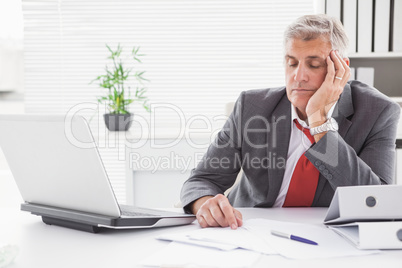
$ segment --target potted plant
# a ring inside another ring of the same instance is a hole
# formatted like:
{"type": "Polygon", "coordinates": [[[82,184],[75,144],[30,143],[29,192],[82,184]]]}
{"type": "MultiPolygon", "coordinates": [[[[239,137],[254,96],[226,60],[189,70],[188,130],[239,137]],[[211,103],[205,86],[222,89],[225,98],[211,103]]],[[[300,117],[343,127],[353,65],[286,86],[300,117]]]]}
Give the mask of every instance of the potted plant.
{"type": "MultiPolygon", "coordinates": [[[[122,53],[123,50],[119,43],[116,50],[112,50],[107,44],[106,46],[110,53],[108,59],[112,59],[113,66],[106,65],[105,70],[106,73],[95,78],[91,83],[98,81],[100,87],[107,90],[105,95],[98,98],[98,102],[106,104],[109,113],[104,114],[105,123],[108,129],[112,131],[125,131],[129,129],[132,122],[131,117],[134,115],[128,111],[129,105],[135,102],[140,102],[145,110],[150,112],[150,108],[148,103],[148,99],[145,95],[148,89],[144,86],[144,82],[149,81],[143,77],[144,71],[134,71],[134,68],[129,68],[123,66],[122,53]]],[[[131,60],[133,60],[135,65],[142,64],[140,58],[145,55],[139,53],[140,47],[133,47],[131,54],[131,60]]]]}

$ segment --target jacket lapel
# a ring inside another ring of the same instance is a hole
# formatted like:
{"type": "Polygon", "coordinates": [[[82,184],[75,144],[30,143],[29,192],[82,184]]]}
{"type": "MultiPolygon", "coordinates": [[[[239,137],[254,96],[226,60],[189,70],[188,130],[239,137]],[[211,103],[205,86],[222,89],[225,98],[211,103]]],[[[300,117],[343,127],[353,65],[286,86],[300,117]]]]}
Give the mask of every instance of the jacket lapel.
{"type": "Polygon", "coordinates": [[[268,145],[267,154],[270,159],[271,157],[271,166],[268,170],[268,188],[267,199],[264,203],[265,206],[272,206],[277,198],[283,179],[287,157],[290,138],[291,126],[291,105],[285,93],[284,95],[279,103],[272,113],[272,128],[270,133],[268,133],[268,145]]]}

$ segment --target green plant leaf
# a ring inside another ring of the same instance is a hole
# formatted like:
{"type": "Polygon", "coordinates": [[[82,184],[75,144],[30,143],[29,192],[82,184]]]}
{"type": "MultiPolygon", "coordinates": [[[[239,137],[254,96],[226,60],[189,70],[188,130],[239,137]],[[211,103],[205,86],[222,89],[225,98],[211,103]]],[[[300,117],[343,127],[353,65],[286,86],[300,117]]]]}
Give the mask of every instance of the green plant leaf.
{"type": "MultiPolygon", "coordinates": [[[[119,42],[116,49],[114,49],[107,44],[105,44],[109,54],[107,58],[112,60],[113,64],[105,64],[105,73],[98,76],[89,83],[98,82],[99,87],[106,90],[105,94],[97,99],[98,102],[106,104],[108,109],[111,113],[122,114],[128,113],[128,107],[135,102],[140,102],[146,111],[150,111],[148,103],[148,98],[146,97],[147,87],[138,87],[149,80],[144,77],[145,71],[135,70],[133,67],[125,68],[126,61],[122,56],[123,48],[119,42]],[[133,82],[132,78],[136,78],[133,82]],[[131,90],[135,87],[135,91],[131,90]]],[[[140,58],[145,55],[140,53],[140,46],[136,47],[134,46],[131,52],[132,56],[131,60],[135,63],[142,63],[140,58]]]]}

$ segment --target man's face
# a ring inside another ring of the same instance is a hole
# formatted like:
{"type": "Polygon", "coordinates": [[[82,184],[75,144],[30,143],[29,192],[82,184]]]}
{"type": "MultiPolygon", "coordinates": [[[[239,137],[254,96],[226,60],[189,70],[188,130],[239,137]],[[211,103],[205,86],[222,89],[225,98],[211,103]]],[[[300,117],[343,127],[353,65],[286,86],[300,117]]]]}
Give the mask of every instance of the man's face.
{"type": "Polygon", "coordinates": [[[299,111],[304,112],[310,98],[320,87],[324,80],[327,73],[327,66],[326,59],[331,50],[331,45],[329,41],[325,41],[320,38],[308,41],[304,41],[299,39],[292,39],[286,44],[285,65],[286,92],[289,100],[299,111]]]}

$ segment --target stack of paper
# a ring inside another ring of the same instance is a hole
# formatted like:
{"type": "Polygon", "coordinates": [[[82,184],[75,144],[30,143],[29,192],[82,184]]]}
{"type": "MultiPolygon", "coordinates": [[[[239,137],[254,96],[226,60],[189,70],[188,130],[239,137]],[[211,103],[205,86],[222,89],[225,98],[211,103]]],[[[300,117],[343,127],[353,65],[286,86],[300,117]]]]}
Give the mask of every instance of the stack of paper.
{"type": "Polygon", "coordinates": [[[194,231],[189,233],[179,234],[165,235],[158,237],[158,239],[178,242],[213,248],[223,250],[244,249],[266,254],[277,254],[277,251],[268,244],[267,244],[265,240],[257,234],[251,232],[245,227],[241,227],[236,230],[233,230],[229,228],[207,228],[194,231]]]}
{"type": "Polygon", "coordinates": [[[244,220],[244,225],[236,230],[232,230],[229,228],[207,228],[179,234],[170,234],[157,237],[158,239],[163,240],[173,241],[168,247],[143,261],[141,265],[150,266],[171,266],[173,267],[190,265],[206,267],[251,267],[259,258],[261,254],[270,255],[275,255],[279,254],[286,258],[297,259],[308,259],[351,256],[364,255],[376,253],[380,251],[371,250],[361,251],[345,240],[340,236],[331,230],[320,226],[277,221],[260,219],[244,220]],[[275,236],[271,234],[272,230],[295,235],[310,239],[318,243],[318,245],[312,245],[296,241],[275,236]]]}

